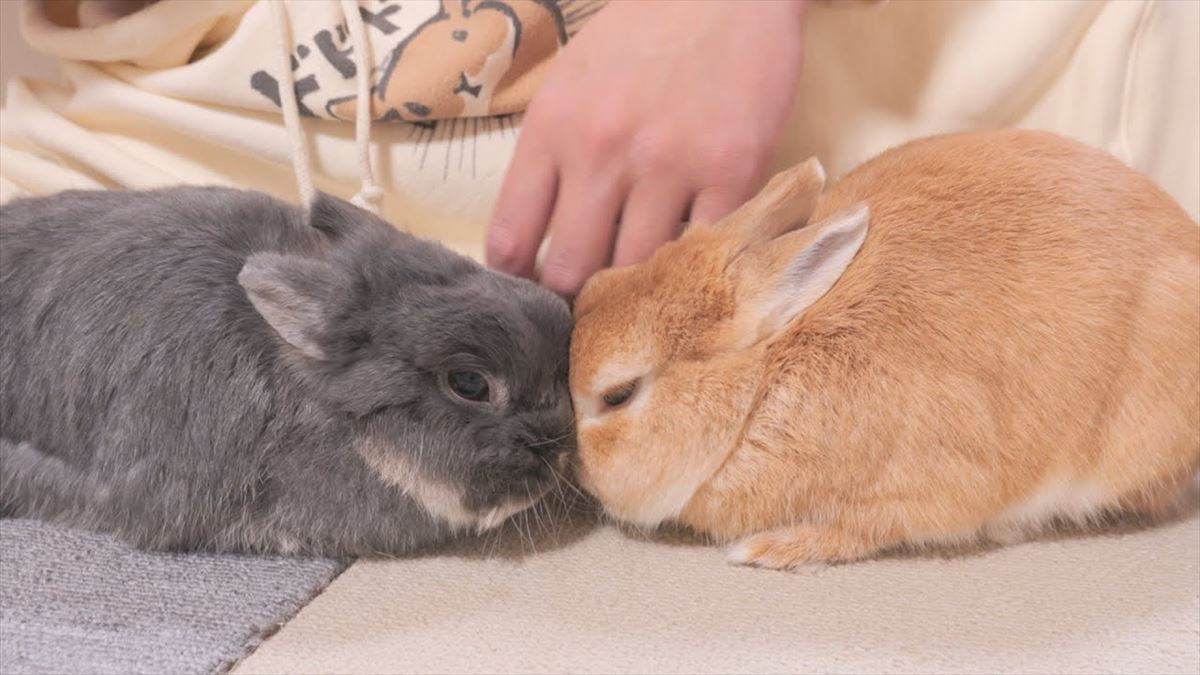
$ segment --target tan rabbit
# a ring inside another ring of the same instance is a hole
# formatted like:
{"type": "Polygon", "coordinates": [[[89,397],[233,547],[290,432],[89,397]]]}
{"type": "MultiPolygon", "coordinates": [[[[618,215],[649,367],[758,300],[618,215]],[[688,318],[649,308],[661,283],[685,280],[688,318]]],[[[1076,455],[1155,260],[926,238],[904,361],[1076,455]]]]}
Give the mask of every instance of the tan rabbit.
{"type": "Polygon", "coordinates": [[[694,226],[642,265],[603,272],[588,282],[577,302],[571,361],[571,387],[578,422],[580,479],[614,517],[647,527],[672,520],[729,542],[734,561],[782,568],[813,561],[853,561],[893,546],[972,539],[984,535],[1005,541],[1059,518],[1086,524],[1102,514],[1130,511],[1159,515],[1178,506],[1200,470],[1200,228],[1171,198],[1146,178],[1104,153],[1045,132],[1005,131],[938,136],[893,149],[859,167],[823,194],[824,175],[815,159],[782,173],[748,204],[717,224],[694,226]]]}

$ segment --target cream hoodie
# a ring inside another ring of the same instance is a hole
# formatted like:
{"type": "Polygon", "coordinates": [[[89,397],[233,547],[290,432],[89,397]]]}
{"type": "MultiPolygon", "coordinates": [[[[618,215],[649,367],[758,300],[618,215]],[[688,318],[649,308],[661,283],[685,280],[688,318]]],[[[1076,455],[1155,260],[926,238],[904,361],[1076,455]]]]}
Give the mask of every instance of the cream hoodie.
{"type": "MultiPolygon", "coordinates": [[[[592,0],[357,0],[287,0],[281,8],[250,0],[70,0],[29,2],[24,6],[22,32],[35,48],[62,60],[66,84],[14,80],[0,122],[0,200],[76,187],[151,187],[178,183],[213,184],[259,189],[297,201],[297,173],[310,167],[315,187],[348,198],[378,183],[382,214],[400,226],[479,256],[486,224],[518,132],[520,115],[553,55],[603,4],[592,0]],[[358,102],[368,101],[369,145],[355,143],[358,102]],[[279,104],[301,114],[294,136],[286,129],[279,104]],[[287,80],[294,82],[296,106],[287,106],[287,80]],[[358,153],[369,147],[369,163],[358,153]]],[[[779,167],[817,153],[834,176],[888,147],[930,133],[972,128],[1022,126],[1054,130],[1106,149],[1160,181],[1195,218],[1200,211],[1200,3],[1185,0],[909,2],[896,0],[879,6],[848,3],[814,4],[809,14],[805,71],[793,123],[776,160],[779,167]]]]}

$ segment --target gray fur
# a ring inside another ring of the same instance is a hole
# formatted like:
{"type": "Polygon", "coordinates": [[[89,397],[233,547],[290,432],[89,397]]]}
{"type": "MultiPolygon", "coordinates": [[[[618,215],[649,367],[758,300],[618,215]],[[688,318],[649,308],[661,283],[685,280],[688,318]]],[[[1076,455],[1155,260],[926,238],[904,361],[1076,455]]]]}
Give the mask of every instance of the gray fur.
{"type": "Polygon", "coordinates": [[[499,506],[538,497],[553,485],[556,466],[573,443],[566,379],[570,318],[565,302],[530,282],[494,273],[435,244],[403,234],[348,203],[321,194],[309,214],[261,194],[218,188],[175,188],[140,192],[72,192],[0,206],[0,506],[6,515],[30,516],[117,533],[144,547],[159,549],[278,552],[341,556],[401,552],[445,538],[453,529],[364,461],[361,449],[369,448],[460,494],[460,508],[479,518],[499,506]],[[493,404],[458,400],[441,385],[446,365],[476,363],[506,394],[493,404]]]}

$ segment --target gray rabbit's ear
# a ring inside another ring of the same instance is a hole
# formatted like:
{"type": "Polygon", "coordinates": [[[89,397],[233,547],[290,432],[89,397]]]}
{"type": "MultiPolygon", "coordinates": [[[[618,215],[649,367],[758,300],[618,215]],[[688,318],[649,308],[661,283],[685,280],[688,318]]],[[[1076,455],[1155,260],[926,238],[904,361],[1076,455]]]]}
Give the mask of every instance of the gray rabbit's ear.
{"type": "Polygon", "coordinates": [[[334,280],[333,267],[327,263],[303,257],[270,253],[255,254],[247,260],[238,276],[238,280],[254,307],[282,339],[310,358],[324,360],[326,355],[317,342],[323,328],[326,307],[334,280]]]}
{"type": "Polygon", "coordinates": [[[340,240],[355,232],[372,227],[380,227],[373,215],[349,202],[323,192],[317,192],[310,206],[307,218],[308,225],[324,234],[334,241],[340,240]]]}

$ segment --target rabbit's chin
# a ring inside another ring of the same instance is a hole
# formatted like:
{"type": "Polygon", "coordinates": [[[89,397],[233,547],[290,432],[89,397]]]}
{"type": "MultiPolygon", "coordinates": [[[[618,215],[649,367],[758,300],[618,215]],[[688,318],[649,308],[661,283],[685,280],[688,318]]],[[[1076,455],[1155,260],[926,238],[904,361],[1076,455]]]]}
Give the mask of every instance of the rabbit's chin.
{"type": "Polygon", "coordinates": [[[676,484],[663,487],[662,491],[648,495],[638,495],[638,499],[629,499],[610,494],[606,496],[592,490],[599,497],[607,515],[617,520],[643,528],[655,528],[667,522],[675,520],[691,499],[695,491],[691,486],[676,484]]]}
{"type": "Polygon", "coordinates": [[[463,507],[464,497],[462,490],[440,483],[418,479],[403,491],[418,502],[431,516],[448,524],[453,528],[459,530],[473,530],[477,533],[483,533],[497,528],[514,515],[530,507],[541,498],[541,494],[532,497],[510,498],[498,505],[474,511],[463,507]]]}
{"type": "Polygon", "coordinates": [[[577,478],[586,491],[598,498],[608,516],[628,524],[644,528],[653,528],[677,519],[717,468],[716,462],[683,462],[661,466],[657,471],[642,463],[625,462],[623,456],[606,457],[602,466],[589,466],[586,460],[576,467],[577,478]]]}
{"type": "Polygon", "coordinates": [[[513,515],[533,505],[550,489],[549,485],[527,497],[509,498],[496,505],[477,509],[470,509],[465,506],[465,491],[461,487],[422,475],[421,471],[400,453],[388,452],[366,445],[359,448],[359,454],[380,479],[398,489],[414,500],[433,518],[449,525],[456,530],[471,529],[481,533],[496,528],[513,515]]]}

